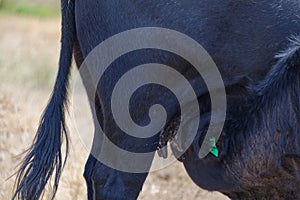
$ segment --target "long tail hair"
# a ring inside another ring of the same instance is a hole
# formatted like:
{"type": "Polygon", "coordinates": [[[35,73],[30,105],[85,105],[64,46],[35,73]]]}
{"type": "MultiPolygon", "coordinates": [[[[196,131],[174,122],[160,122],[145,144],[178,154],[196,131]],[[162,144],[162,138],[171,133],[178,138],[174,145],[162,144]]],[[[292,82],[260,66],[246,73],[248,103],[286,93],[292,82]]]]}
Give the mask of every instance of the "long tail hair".
{"type": "Polygon", "coordinates": [[[72,55],[75,37],[74,0],[61,0],[62,22],[61,49],[60,54],[59,67],[54,88],[50,99],[41,118],[39,126],[35,137],[32,146],[26,151],[26,155],[17,173],[17,176],[15,184],[16,189],[12,199],[18,199],[25,200],[32,199],[40,199],[47,183],[54,173],[54,178],[52,188],[52,195],[51,199],[53,199],[57,190],[61,173],[67,158],[68,150],[68,136],[65,121],[65,111],[67,107],[67,98],[69,81],[72,59],[72,55]],[[66,138],[66,155],[64,159],[62,158],[61,147],[63,138],[66,138]]]}

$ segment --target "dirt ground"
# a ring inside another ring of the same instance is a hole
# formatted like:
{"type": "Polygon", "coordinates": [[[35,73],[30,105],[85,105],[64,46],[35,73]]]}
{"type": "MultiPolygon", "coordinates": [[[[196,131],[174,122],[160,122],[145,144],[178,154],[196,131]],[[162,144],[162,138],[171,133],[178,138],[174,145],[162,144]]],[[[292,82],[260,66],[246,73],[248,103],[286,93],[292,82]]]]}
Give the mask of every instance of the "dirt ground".
{"type": "MultiPolygon", "coordinates": [[[[53,85],[57,67],[59,48],[60,19],[56,18],[48,19],[39,19],[31,17],[5,15],[0,13],[0,199],[10,199],[12,193],[14,177],[8,178],[15,172],[17,164],[21,161],[22,156],[18,155],[30,145],[39,121],[40,114],[45,106],[53,85]]],[[[223,200],[228,199],[219,193],[212,192],[208,192],[199,188],[192,182],[179,161],[170,166],[161,170],[151,173],[147,179],[139,198],[140,200],[163,199],[202,199],[223,200]]],[[[56,199],[60,200],[71,199],[86,199],[86,186],[82,175],[84,166],[88,153],[77,132],[71,125],[70,131],[71,143],[70,156],[62,176],[56,199]]],[[[89,130],[84,127],[85,118],[83,114],[77,127],[78,130],[89,130]]]]}

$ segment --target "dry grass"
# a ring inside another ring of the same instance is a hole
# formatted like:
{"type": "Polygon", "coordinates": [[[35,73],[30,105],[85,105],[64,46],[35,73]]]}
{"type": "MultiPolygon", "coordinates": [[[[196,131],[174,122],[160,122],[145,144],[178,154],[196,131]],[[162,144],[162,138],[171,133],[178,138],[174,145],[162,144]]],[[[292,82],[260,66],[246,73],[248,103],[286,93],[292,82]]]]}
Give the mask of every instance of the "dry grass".
{"type": "MultiPolygon", "coordinates": [[[[12,193],[13,185],[13,179],[8,179],[13,173],[20,160],[19,154],[23,151],[31,144],[39,119],[39,117],[48,99],[57,69],[59,46],[60,19],[38,19],[30,17],[18,17],[1,14],[0,19],[0,81],[0,169],[1,173],[0,178],[0,199],[9,199],[12,193]]],[[[139,199],[148,200],[158,197],[162,199],[227,199],[218,193],[211,193],[200,189],[192,183],[180,163],[176,163],[167,168],[150,174],[145,184],[139,199]]],[[[62,177],[61,182],[56,199],[86,199],[86,189],[84,180],[82,176],[84,164],[88,154],[78,135],[72,128],[71,131],[71,147],[70,156],[62,177]]],[[[82,122],[86,118],[82,116],[82,122]]],[[[82,127],[78,129],[86,129],[82,127]]]]}

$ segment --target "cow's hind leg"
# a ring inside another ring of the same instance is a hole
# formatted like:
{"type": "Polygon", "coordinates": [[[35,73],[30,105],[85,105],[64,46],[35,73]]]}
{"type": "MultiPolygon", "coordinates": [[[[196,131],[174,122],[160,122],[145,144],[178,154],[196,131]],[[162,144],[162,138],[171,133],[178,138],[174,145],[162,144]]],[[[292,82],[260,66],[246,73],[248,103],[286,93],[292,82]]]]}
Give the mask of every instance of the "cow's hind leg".
{"type": "Polygon", "coordinates": [[[86,181],[88,194],[88,200],[93,200],[94,194],[94,190],[93,183],[92,179],[93,169],[97,161],[94,157],[95,156],[89,155],[89,157],[86,163],[84,173],[84,177],[86,181]]]}
{"type": "Polygon", "coordinates": [[[90,155],[87,161],[85,166],[84,177],[86,181],[88,193],[88,200],[103,199],[118,199],[122,200],[122,199],[126,200],[137,199],[140,192],[144,183],[148,173],[128,173],[119,171],[111,168],[103,164],[99,161],[92,155],[90,155]]]}
{"type": "MultiPolygon", "coordinates": [[[[88,194],[88,200],[93,200],[94,194],[92,179],[92,175],[94,166],[97,160],[90,154],[87,161],[85,165],[84,173],[83,175],[86,181],[88,194]]],[[[77,39],[76,39],[74,43],[74,56],[77,67],[78,67],[79,70],[84,60],[84,58],[77,39]]]]}
{"type": "Polygon", "coordinates": [[[94,197],[96,200],[105,199],[118,199],[122,200],[122,199],[126,200],[137,199],[138,196],[142,188],[144,182],[147,176],[147,173],[128,173],[119,171],[106,166],[100,162],[97,162],[93,169],[92,178],[94,197]]]}
{"type": "MultiPolygon", "coordinates": [[[[147,150],[152,151],[149,156],[142,157],[142,160],[138,161],[134,161],[124,155],[126,159],[119,154],[112,154],[109,151],[104,160],[101,160],[101,157],[97,157],[97,159],[92,156],[90,156],[86,165],[85,171],[85,175],[87,182],[89,195],[89,199],[122,199],[126,200],[137,199],[140,192],[148,174],[147,172],[150,170],[151,164],[155,151],[153,153],[153,148],[156,147],[156,143],[154,143],[159,137],[155,137],[146,141],[146,143],[155,145],[146,147],[129,139],[121,138],[121,141],[130,143],[134,144],[135,150],[142,150],[136,147],[141,145],[143,149],[147,152],[147,150]],[[111,158],[112,163],[119,163],[115,166],[113,165],[110,167],[102,163],[107,161],[111,158]],[[143,171],[135,171],[135,167],[142,167],[143,171]],[[123,167],[124,171],[119,171],[119,167],[123,167]]],[[[93,144],[95,149],[98,149],[95,141],[98,141],[96,136],[93,144]]],[[[96,151],[100,154],[108,150],[104,148],[100,151],[96,151]]],[[[92,155],[96,155],[94,151],[91,151],[95,154],[92,155]]],[[[104,147],[103,144],[99,146],[104,147]]]]}

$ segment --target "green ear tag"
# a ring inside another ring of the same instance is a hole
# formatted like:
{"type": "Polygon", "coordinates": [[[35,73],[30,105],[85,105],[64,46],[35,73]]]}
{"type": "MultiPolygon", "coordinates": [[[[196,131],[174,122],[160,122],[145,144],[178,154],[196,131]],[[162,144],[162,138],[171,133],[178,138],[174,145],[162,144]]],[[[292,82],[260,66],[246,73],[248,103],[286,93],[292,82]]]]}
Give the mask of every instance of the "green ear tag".
{"type": "Polygon", "coordinates": [[[218,158],[219,154],[218,147],[217,149],[216,143],[216,139],[217,138],[213,137],[211,138],[210,139],[210,146],[213,148],[210,149],[210,153],[211,153],[216,157],[218,158]]]}

